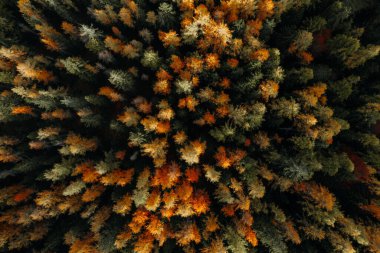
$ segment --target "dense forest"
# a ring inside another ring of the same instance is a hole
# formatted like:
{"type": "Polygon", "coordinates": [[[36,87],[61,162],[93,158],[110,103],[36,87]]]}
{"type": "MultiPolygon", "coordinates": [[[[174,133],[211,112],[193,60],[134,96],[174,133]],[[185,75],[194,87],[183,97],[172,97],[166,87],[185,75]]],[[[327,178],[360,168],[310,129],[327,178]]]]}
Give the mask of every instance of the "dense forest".
{"type": "Polygon", "coordinates": [[[380,5],[378,0],[0,0],[0,252],[45,253],[281,253],[380,253],[380,248],[380,56],[380,5]]]}

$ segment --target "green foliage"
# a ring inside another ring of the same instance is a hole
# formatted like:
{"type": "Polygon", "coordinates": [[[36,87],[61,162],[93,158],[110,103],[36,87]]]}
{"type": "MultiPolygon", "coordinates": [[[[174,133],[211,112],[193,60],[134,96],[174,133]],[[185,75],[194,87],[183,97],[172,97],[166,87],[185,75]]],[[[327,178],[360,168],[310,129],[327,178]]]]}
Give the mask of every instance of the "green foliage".
{"type": "Polygon", "coordinates": [[[308,49],[308,48],[311,44],[313,40],[313,36],[312,32],[306,31],[300,30],[302,31],[298,31],[293,41],[294,44],[296,49],[300,51],[304,51],[308,49]]]}
{"type": "Polygon", "coordinates": [[[11,72],[3,71],[1,71],[0,74],[0,81],[1,83],[12,84],[14,76],[13,75],[11,72]]]}
{"type": "Polygon", "coordinates": [[[132,89],[134,85],[134,81],[132,76],[130,73],[120,70],[112,70],[110,73],[109,79],[108,79],[110,83],[119,89],[126,91],[132,89]]]}
{"type": "Polygon", "coordinates": [[[61,180],[69,175],[72,171],[74,167],[75,160],[70,158],[66,159],[63,159],[61,163],[55,163],[52,169],[49,170],[44,173],[44,177],[49,180],[54,181],[56,181],[61,180]]]}
{"type": "Polygon", "coordinates": [[[0,44],[4,46],[5,45],[11,45],[11,43],[13,43],[17,42],[18,38],[18,34],[14,31],[17,29],[16,24],[14,21],[14,13],[13,9],[15,8],[14,3],[5,1],[4,1],[0,3],[0,44]]]}
{"type": "Polygon", "coordinates": [[[303,136],[293,136],[290,140],[292,143],[297,149],[304,150],[309,150],[313,149],[315,144],[313,140],[311,138],[303,136]]]}
{"type": "Polygon", "coordinates": [[[311,33],[319,31],[326,27],[327,23],[326,19],[320,16],[314,16],[305,20],[303,26],[305,30],[311,32],[311,33]]]}
{"type": "Polygon", "coordinates": [[[356,76],[349,76],[345,78],[337,81],[331,85],[329,87],[331,94],[331,99],[335,102],[344,102],[351,94],[353,89],[353,85],[357,84],[360,80],[360,77],[356,76]]]}
{"type": "Polygon", "coordinates": [[[160,59],[158,53],[154,51],[150,50],[146,50],[148,51],[145,51],[141,60],[141,64],[145,67],[150,68],[153,70],[155,70],[159,67],[160,63],[160,59]]]}
{"type": "Polygon", "coordinates": [[[87,80],[92,78],[92,76],[90,72],[84,67],[86,66],[86,62],[82,59],[79,57],[68,57],[68,58],[60,60],[60,63],[62,63],[67,72],[73,75],[75,75],[82,79],[87,80]]]}
{"type": "Polygon", "coordinates": [[[246,246],[247,248],[247,244],[245,240],[238,235],[232,227],[228,227],[226,230],[226,234],[224,236],[228,243],[228,248],[231,252],[244,253],[248,252],[246,246]]]}
{"type": "Polygon", "coordinates": [[[70,184],[63,190],[62,194],[65,196],[71,196],[80,193],[86,186],[84,182],[80,180],[76,180],[78,181],[75,181],[70,184]]]}
{"type": "Polygon", "coordinates": [[[335,29],[340,27],[344,25],[345,21],[347,25],[347,20],[352,12],[350,7],[342,2],[343,1],[334,1],[328,8],[326,12],[326,15],[328,23],[331,27],[335,29]]]}
{"type": "Polygon", "coordinates": [[[176,79],[175,85],[177,89],[176,88],[176,92],[180,94],[182,93],[186,94],[190,94],[191,93],[193,84],[190,81],[186,80],[182,80],[178,79],[177,81],[176,79]]]}
{"type": "Polygon", "coordinates": [[[293,82],[303,84],[307,83],[310,80],[314,78],[314,74],[313,69],[306,67],[301,67],[303,68],[295,69],[295,68],[288,71],[287,76],[286,76],[289,81],[289,82],[293,82]]]}
{"type": "Polygon", "coordinates": [[[270,221],[262,218],[258,218],[255,222],[254,227],[257,232],[258,237],[271,253],[284,253],[288,252],[288,248],[284,242],[280,232],[276,228],[270,221]]]}
{"type": "Polygon", "coordinates": [[[264,115],[266,111],[266,108],[264,104],[260,103],[255,103],[246,108],[242,107],[230,108],[230,114],[229,116],[234,123],[235,124],[245,130],[248,131],[252,130],[260,126],[264,118],[264,115]]]}
{"type": "Polygon", "coordinates": [[[95,167],[97,172],[101,175],[118,168],[120,166],[120,162],[119,162],[115,159],[114,154],[113,152],[107,152],[103,155],[105,156],[104,160],[100,161],[95,167]]]}
{"type": "Polygon", "coordinates": [[[352,69],[362,65],[367,61],[379,55],[380,51],[380,46],[376,45],[369,45],[367,46],[358,50],[352,53],[347,59],[345,63],[346,64],[348,68],[352,69]]]}
{"type": "Polygon", "coordinates": [[[175,15],[176,13],[173,6],[169,3],[164,2],[159,5],[157,14],[158,20],[159,25],[163,27],[167,28],[173,25],[175,21],[175,15]]]}
{"type": "Polygon", "coordinates": [[[300,106],[294,99],[290,99],[290,100],[283,98],[278,99],[274,100],[270,107],[271,109],[278,117],[290,119],[294,118],[299,112],[300,110],[300,106]]]}
{"type": "Polygon", "coordinates": [[[322,166],[313,153],[306,153],[301,156],[299,155],[293,158],[285,158],[284,156],[285,161],[284,161],[286,166],[283,170],[283,174],[291,180],[296,182],[308,180],[312,178],[315,172],[321,170],[322,166]]]}
{"type": "Polygon", "coordinates": [[[336,57],[343,62],[348,58],[360,48],[360,40],[354,37],[345,35],[346,34],[338,34],[328,41],[328,45],[332,55],[336,57]]]}

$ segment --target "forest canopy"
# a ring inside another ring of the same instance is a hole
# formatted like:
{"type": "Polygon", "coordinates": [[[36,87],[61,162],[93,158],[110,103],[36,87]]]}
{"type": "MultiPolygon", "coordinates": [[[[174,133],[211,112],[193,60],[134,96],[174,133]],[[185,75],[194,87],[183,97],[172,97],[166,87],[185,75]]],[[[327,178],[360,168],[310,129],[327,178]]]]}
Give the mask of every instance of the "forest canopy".
{"type": "Polygon", "coordinates": [[[17,0],[0,2],[0,252],[139,253],[265,253],[380,252],[380,140],[380,6],[377,0],[17,0]]]}

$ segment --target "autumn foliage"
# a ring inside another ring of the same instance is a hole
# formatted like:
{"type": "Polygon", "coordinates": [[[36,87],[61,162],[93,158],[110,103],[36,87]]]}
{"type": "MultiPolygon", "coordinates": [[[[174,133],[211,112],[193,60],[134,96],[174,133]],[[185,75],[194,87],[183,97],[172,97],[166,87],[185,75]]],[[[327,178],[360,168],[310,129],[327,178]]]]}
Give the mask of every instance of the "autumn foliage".
{"type": "Polygon", "coordinates": [[[325,0],[161,0],[98,0],[78,1],[19,0],[0,2],[0,252],[141,253],[190,253],[307,252],[380,253],[379,128],[380,117],[379,90],[380,49],[378,4],[376,0],[356,1],[325,0]]]}

